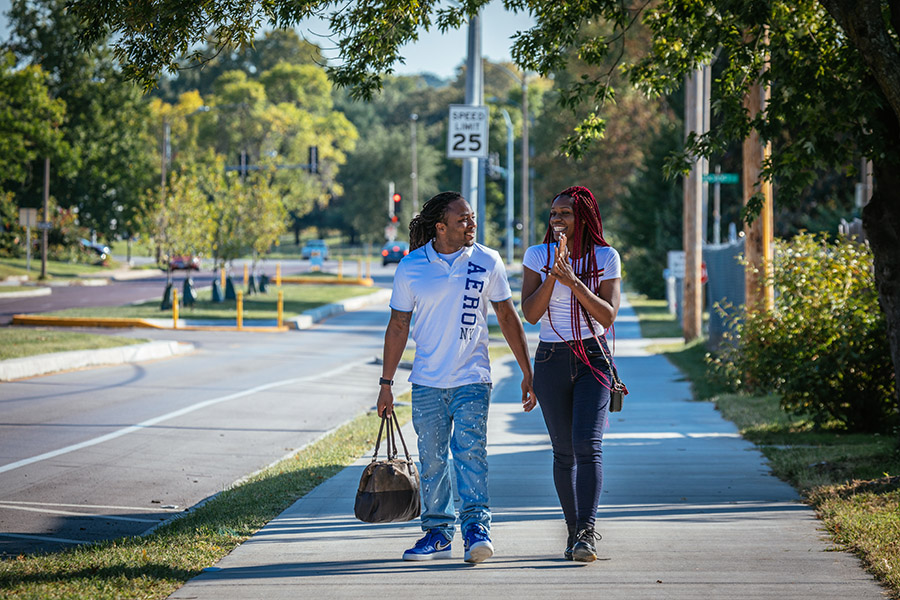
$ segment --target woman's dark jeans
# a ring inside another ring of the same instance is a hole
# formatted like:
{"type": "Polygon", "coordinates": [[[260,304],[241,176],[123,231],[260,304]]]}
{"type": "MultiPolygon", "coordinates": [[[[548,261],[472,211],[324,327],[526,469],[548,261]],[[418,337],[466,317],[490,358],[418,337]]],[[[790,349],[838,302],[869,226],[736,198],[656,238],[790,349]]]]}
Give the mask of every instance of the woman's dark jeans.
{"type": "MultiPolygon", "coordinates": [[[[553,473],[555,485],[568,527],[578,530],[588,527],[593,528],[602,486],[602,440],[609,402],[609,367],[596,341],[592,340],[583,342],[593,366],[604,374],[596,377],[589,368],[577,358],[565,342],[552,343],[540,341],[536,352],[534,364],[534,387],[551,440],[553,451],[553,473]]],[[[601,338],[606,352],[605,338],[601,338]]]]}

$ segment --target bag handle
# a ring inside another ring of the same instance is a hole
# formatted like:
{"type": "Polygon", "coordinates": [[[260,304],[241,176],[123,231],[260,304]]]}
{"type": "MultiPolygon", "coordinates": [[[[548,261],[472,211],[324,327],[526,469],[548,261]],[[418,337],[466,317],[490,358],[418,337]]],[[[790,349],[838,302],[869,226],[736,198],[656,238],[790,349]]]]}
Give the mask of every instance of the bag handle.
{"type": "Polygon", "coordinates": [[[386,446],[386,454],[389,461],[397,457],[398,449],[396,442],[398,436],[403,447],[407,462],[412,462],[411,456],[402,434],[400,426],[396,414],[392,413],[390,417],[382,415],[379,431],[372,460],[373,462],[377,461],[383,433],[385,434],[386,446]]]}

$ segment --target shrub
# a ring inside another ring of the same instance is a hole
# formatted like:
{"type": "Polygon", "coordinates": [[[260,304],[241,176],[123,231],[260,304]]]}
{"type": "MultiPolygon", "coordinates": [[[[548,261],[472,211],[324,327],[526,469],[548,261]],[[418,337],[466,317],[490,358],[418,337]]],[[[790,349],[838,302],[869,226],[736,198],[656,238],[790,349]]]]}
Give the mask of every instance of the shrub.
{"type": "Polygon", "coordinates": [[[779,392],[783,409],[790,413],[809,417],[818,425],[835,421],[849,430],[865,432],[890,432],[897,423],[897,403],[884,314],[880,308],[874,282],[872,255],[868,247],[842,239],[833,244],[803,232],[793,240],[777,242],[772,276],[776,294],[774,311],[738,312],[738,319],[713,362],[714,370],[737,388],[753,392],[779,392]]]}

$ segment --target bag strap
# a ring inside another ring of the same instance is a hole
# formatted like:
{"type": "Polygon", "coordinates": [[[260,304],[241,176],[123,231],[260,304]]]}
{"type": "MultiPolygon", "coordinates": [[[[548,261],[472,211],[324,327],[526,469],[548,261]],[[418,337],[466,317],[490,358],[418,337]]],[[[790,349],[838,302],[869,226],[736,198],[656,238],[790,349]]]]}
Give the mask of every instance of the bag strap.
{"type": "MultiPolygon", "coordinates": [[[[396,433],[400,440],[403,447],[406,458],[408,462],[412,462],[410,454],[402,434],[400,426],[395,413],[392,413],[392,418],[393,422],[396,427],[396,433]]],[[[395,456],[396,454],[396,439],[395,441],[395,456]]]]}
{"type": "Polygon", "coordinates": [[[597,335],[594,328],[590,317],[585,308],[582,305],[581,308],[587,321],[588,326],[594,338],[597,342],[602,354],[608,365],[613,378],[613,383],[620,385],[624,388],[624,392],[627,396],[628,392],[627,389],[619,377],[615,366],[610,359],[603,345],[597,335]]]}
{"type": "Polygon", "coordinates": [[[411,456],[402,434],[399,422],[396,416],[393,412],[390,417],[382,415],[379,431],[372,460],[373,462],[377,461],[383,433],[386,441],[386,455],[388,460],[396,459],[398,452],[398,447],[396,443],[398,436],[403,447],[405,456],[408,462],[412,462],[411,456]]]}

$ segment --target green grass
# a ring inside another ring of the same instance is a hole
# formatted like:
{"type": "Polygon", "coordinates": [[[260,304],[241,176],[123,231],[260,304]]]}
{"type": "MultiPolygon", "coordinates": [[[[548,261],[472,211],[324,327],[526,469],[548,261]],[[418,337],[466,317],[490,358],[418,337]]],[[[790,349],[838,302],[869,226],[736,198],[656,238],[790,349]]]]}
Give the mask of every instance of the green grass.
{"type": "Polygon", "coordinates": [[[0,298],[4,294],[8,294],[17,292],[28,291],[32,291],[36,289],[34,286],[12,286],[4,285],[0,287],[0,298]]]}
{"type": "MultiPolygon", "coordinates": [[[[24,556],[0,561],[0,590],[3,598],[55,600],[60,599],[97,600],[127,598],[164,599],[204,568],[211,566],[313,488],[372,450],[380,421],[373,412],[355,419],[335,432],[289,458],[255,475],[240,485],[223,492],[207,503],[162,527],[146,537],[125,538],[38,556],[24,556]]],[[[397,406],[396,411],[402,423],[409,420],[409,407],[397,406]]],[[[409,403],[409,395],[397,399],[409,403]]]]}
{"type": "MultiPolygon", "coordinates": [[[[829,427],[816,428],[808,418],[788,414],[781,409],[778,395],[753,396],[731,392],[720,382],[711,377],[707,367],[704,341],[700,340],[687,345],[682,343],[650,348],[663,354],[679,368],[692,385],[696,399],[713,401],[723,417],[735,423],[744,438],[756,444],[768,460],[774,474],[793,485],[816,511],[837,545],[858,555],[869,572],[885,585],[891,598],[900,600],[900,453],[897,439],[873,434],[856,434],[829,427]]],[[[641,321],[642,332],[647,336],[644,327],[657,331],[665,327],[665,320],[651,304],[631,301],[641,321]]]]}
{"type": "Polygon", "coordinates": [[[640,326],[643,337],[650,338],[682,337],[683,333],[675,317],[668,312],[666,300],[659,300],[649,299],[644,295],[628,294],[628,300],[640,319],[640,326]]]}
{"type": "MultiPolygon", "coordinates": [[[[99,265],[84,263],[72,263],[47,260],[46,270],[48,278],[70,278],[85,274],[90,275],[101,274],[119,265],[114,261],[110,260],[107,265],[99,265]]],[[[39,278],[41,270],[41,263],[40,256],[36,257],[32,256],[30,272],[26,270],[27,258],[0,258],[0,279],[13,276],[29,276],[30,279],[35,280],[39,278]]]]}
{"type": "Polygon", "coordinates": [[[6,327],[0,329],[0,360],[5,360],[55,352],[98,349],[143,343],[150,340],[93,334],[33,328],[6,327]]]}
{"type": "MultiPolygon", "coordinates": [[[[371,287],[349,285],[345,286],[306,284],[302,285],[283,285],[284,297],[284,318],[297,315],[309,309],[348,298],[373,293],[371,287]]],[[[68,309],[46,314],[54,316],[87,317],[147,318],[167,318],[171,316],[171,310],[159,310],[160,301],[155,300],[139,304],[114,307],[93,307],[68,309]]],[[[178,315],[185,319],[234,320],[236,316],[236,300],[212,303],[210,289],[198,292],[199,298],[193,307],[181,307],[178,315]]],[[[243,320],[260,319],[275,319],[277,315],[277,291],[274,285],[268,288],[268,293],[245,296],[243,303],[243,320]]],[[[181,297],[181,281],[176,279],[177,288],[181,297]]],[[[160,300],[164,290],[160,289],[160,300]]]]}

